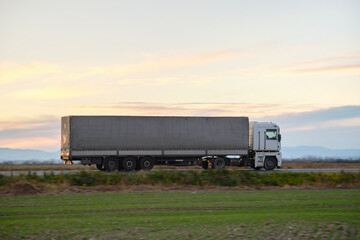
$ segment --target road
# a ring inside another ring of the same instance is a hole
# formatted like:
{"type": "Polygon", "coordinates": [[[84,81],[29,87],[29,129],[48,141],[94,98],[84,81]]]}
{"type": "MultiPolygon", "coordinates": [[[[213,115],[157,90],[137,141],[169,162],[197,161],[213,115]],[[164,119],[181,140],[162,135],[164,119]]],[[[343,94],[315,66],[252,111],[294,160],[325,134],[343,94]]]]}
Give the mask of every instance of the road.
{"type": "MultiPolygon", "coordinates": [[[[244,169],[238,169],[238,171],[248,171],[262,173],[272,173],[274,172],[279,173],[283,172],[304,173],[316,172],[331,173],[337,173],[342,171],[347,172],[359,172],[360,170],[360,169],[356,168],[357,169],[278,169],[271,171],[260,170],[244,169]]],[[[31,171],[29,172],[34,173],[37,175],[43,175],[44,173],[49,174],[52,172],[56,175],[68,173],[70,173],[70,174],[79,172],[81,170],[48,170],[46,171],[31,171]]],[[[12,176],[17,176],[21,174],[25,174],[24,175],[28,174],[28,171],[0,171],[0,175],[12,176]]],[[[182,168],[182,169],[178,168],[180,169],[164,169],[161,171],[179,171],[183,172],[190,171],[204,171],[201,169],[186,169],[182,168]]],[[[96,172],[98,170],[91,170],[92,172],[96,172]]],[[[157,170],[152,170],[155,171],[159,171],[157,170]]],[[[120,173],[124,173],[126,172],[122,172],[120,173]]]]}

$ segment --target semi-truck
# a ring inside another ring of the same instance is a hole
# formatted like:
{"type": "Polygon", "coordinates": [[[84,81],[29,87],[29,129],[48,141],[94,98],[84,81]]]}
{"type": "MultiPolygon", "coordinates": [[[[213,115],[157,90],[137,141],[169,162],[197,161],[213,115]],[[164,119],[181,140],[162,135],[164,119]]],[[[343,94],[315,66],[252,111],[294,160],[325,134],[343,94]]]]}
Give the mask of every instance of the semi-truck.
{"type": "Polygon", "coordinates": [[[222,169],[228,166],[248,166],[258,170],[262,168],[269,171],[281,166],[282,162],[280,129],[277,124],[270,122],[261,122],[249,121],[249,117],[197,117],[185,116],[181,117],[173,116],[63,116],[61,120],[61,159],[66,163],[72,163],[78,161],[85,165],[95,164],[99,170],[112,171],[116,170],[125,171],[150,170],[156,165],[163,165],[184,166],[199,165],[205,169],[222,169]]]}

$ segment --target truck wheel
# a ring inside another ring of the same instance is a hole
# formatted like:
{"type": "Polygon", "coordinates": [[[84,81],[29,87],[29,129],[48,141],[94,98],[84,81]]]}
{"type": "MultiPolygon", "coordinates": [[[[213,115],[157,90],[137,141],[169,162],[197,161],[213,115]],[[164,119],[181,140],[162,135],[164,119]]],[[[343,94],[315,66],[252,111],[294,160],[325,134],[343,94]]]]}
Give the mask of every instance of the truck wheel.
{"type": "Polygon", "coordinates": [[[271,170],[275,169],[275,168],[277,164],[276,158],[274,157],[266,157],[265,160],[264,164],[264,168],[267,170],[271,170]]]}
{"type": "Polygon", "coordinates": [[[107,157],[104,162],[104,169],[107,171],[113,171],[117,169],[118,169],[119,163],[118,159],[115,157],[107,157]]]}
{"type": "Polygon", "coordinates": [[[142,159],[141,157],[140,164],[140,168],[145,171],[149,171],[154,167],[155,163],[153,159],[154,158],[148,157],[143,157],[142,159]]]}
{"type": "Polygon", "coordinates": [[[208,169],[208,165],[209,165],[207,161],[202,161],[202,168],[204,169],[208,169]]]}
{"type": "Polygon", "coordinates": [[[123,162],[123,167],[125,171],[133,171],[136,167],[136,159],[132,157],[128,157],[124,159],[123,162]]]}
{"type": "Polygon", "coordinates": [[[100,170],[104,170],[103,165],[104,164],[99,163],[101,164],[96,164],[97,169],[100,170]]]}
{"type": "Polygon", "coordinates": [[[221,169],[225,168],[226,164],[224,159],[222,158],[215,158],[213,161],[212,168],[215,169],[221,169]]]}

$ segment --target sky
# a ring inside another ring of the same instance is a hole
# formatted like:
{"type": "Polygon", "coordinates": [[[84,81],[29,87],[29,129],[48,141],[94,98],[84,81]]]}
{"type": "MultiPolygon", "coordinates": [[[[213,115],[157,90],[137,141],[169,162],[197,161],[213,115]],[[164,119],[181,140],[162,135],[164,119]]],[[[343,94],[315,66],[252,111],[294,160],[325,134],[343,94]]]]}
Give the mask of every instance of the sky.
{"type": "Polygon", "coordinates": [[[360,0],[262,1],[217,1],[133,0],[129,1],[113,0],[64,0],[60,1],[44,0],[0,0],[0,147],[54,151],[60,149],[60,117],[68,115],[136,115],[159,116],[248,116],[250,120],[275,122],[280,125],[283,146],[319,146],[337,149],[360,149],[360,0]]]}

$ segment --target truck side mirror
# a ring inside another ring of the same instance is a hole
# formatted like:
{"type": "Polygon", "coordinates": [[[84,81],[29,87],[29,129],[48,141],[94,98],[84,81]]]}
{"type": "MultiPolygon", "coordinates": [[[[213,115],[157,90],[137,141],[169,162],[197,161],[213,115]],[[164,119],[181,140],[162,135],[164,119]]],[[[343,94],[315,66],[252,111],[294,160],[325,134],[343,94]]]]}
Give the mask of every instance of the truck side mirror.
{"type": "Polygon", "coordinates": [[[278,141],[281,142],[281,134],[279,134],[278,137],[278,141]]]}

